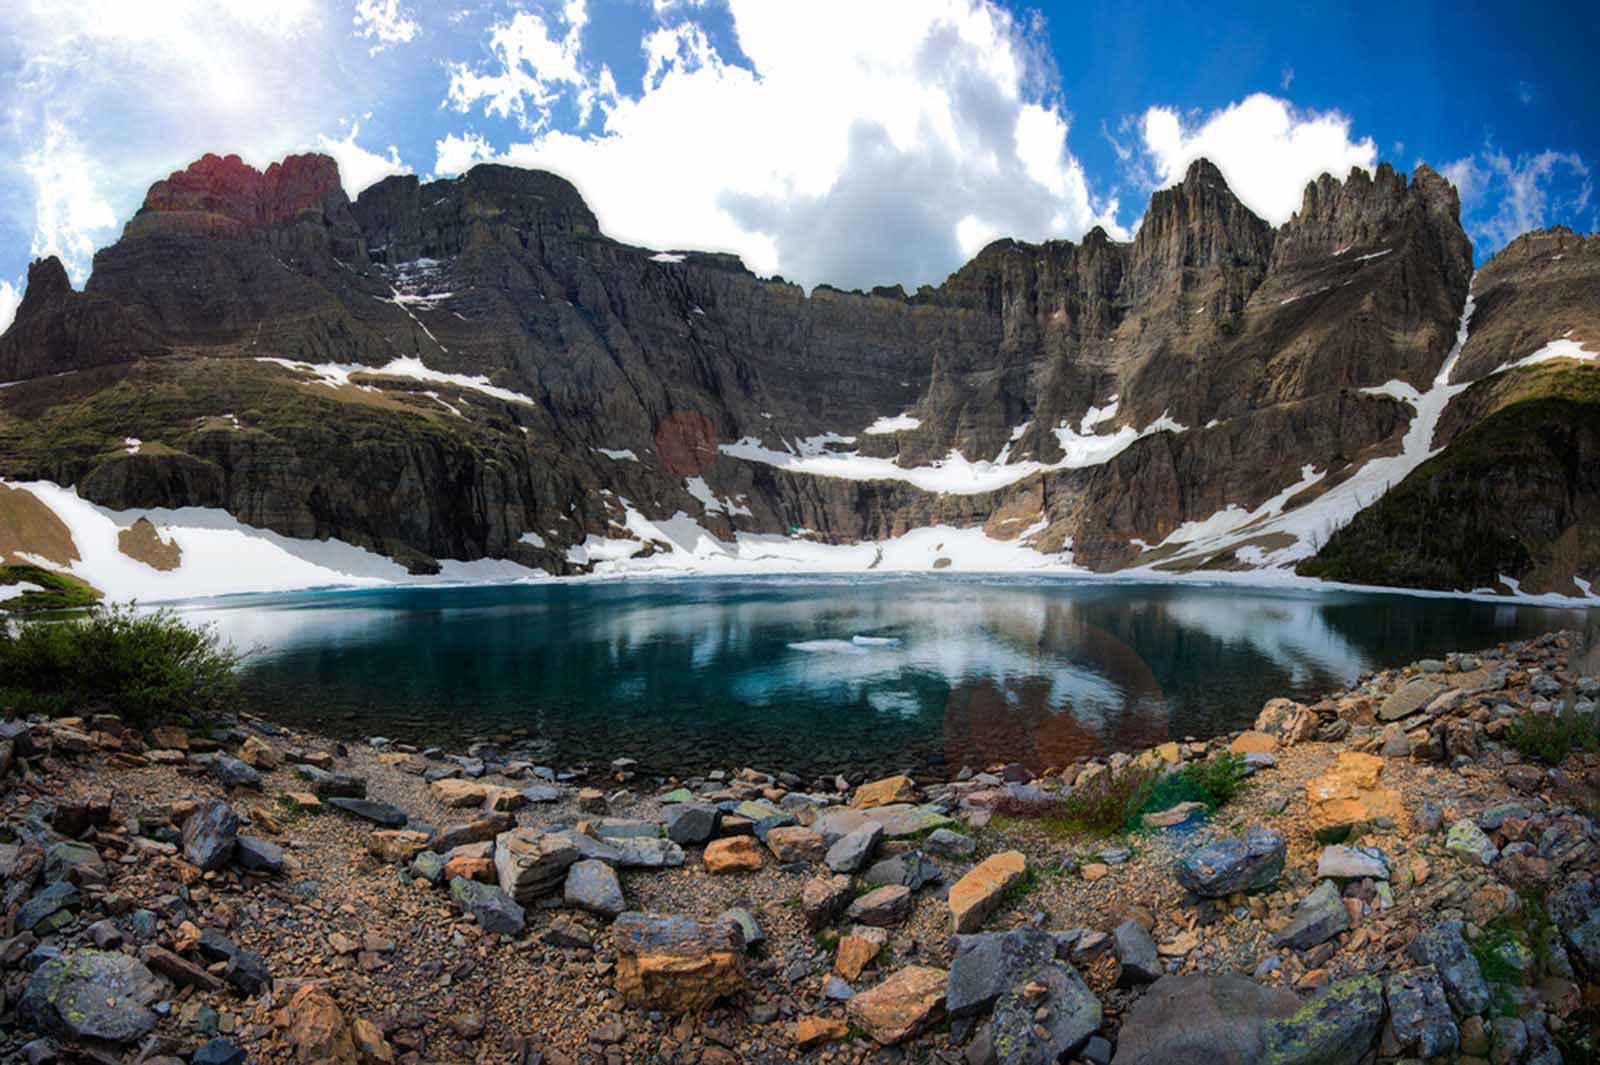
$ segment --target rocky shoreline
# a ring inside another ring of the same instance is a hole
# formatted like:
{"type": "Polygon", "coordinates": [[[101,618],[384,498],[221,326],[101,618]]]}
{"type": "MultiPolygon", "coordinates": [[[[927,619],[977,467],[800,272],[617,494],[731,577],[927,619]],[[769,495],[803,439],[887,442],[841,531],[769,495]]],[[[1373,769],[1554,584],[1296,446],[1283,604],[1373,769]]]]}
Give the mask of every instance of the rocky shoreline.
{"type": "Polygon", "coordinates": [[[953,779],[804,779],[781,772],[720,768],[686,780],[646,778],[625,758],[598,772],[559,770],[514,757],[511,735],[453,754],[378,738],[349,746],[245,716],[207,729],[133,727],[109,714],[0,723],[0,870],[5,879],[0,949],[0,1061],[181,1062],[868,1062],[1340,1062],[1434,1060],[1550,1065],[1580,1060],[1600,1006],[1600,758],[1575,752],[1556,768],[1522,760],[1507,740],[1523,714],[1596,707],[1596,654],[1568,632],[1538,639],[1381,672],[1312,705],[1272,699],[1244,733],[1080,762],[1035,776],[1019,764],[964,769],[953,779]],[[1207,764],[1225,749],[1239,756],[1250,775],[1241,793],[1214,810],[1194,801],[1147,813],[1138,832],[1097,840],[1062,832],[1061,810],[1115,794],[1120,782],[1207,764]]]}

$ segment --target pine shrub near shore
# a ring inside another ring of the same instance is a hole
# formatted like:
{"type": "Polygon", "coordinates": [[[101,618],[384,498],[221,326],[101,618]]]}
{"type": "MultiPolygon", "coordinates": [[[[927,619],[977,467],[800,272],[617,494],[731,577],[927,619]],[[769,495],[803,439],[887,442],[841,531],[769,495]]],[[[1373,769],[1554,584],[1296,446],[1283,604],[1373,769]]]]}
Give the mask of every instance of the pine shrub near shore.
{"type": "Polygon", "coordinates": [[[237,694],[237,655],[210,626],[191,626],[169,610],[145,612],[130,606],[118,606],[67,619],[32,618],[0,629],[0,708],[8,714],[46,713],[52,715],[89,706],[109,706],[131,724],[202,717],[228,706],[237,694]]]}

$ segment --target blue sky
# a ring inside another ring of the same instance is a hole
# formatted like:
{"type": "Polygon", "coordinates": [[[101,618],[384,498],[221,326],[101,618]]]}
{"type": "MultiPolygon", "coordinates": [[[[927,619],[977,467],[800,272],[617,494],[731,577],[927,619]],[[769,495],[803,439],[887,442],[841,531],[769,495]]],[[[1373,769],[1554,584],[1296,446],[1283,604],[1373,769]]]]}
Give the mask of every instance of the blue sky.
{"type": "Polygon", "coordinates": [[[339,159],[349,192],[396,171],[450,177],[483,158],[550,168],[574,180],[612,235],[648,246],[734,250],[755,270],[813,284],[936,283],[994,236],[1077,238],[1094,224],[1130,238],[1152,190],[1177,178],[1197,154],[1214,159],[1249,206],[1275,223],[1290,216],[1308,179],[1386,160],[1407,171],[1426,161],[1462,188],[1465,223],[1481,261],[1520,231],[1554,223],[1593,232],[1600,210],[1593,186],[1600,156],[1600,82],[1591,53],[1600,32],[1600,5],[1254,4],[1023,5],[975,0],[460,0],[285,0],[266,6],[243,0],[19,0],[0,14],[0,322],[8,321],[29,259],[57,253],[81,285],[95,249],[113,241],[151,183],[206,151],[235,152],[261,166],[292,151],[325,150],[339,159]]]}

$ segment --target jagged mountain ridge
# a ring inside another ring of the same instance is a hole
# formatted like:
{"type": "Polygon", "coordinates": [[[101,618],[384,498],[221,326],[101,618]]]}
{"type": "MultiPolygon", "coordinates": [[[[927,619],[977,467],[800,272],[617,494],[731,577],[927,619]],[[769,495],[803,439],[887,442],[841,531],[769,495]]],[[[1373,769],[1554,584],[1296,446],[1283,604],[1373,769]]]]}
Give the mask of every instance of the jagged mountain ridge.
{"type": "MultiPolygon", "coordinates": [[[[1424,166],[1410,181],[1387,166],[1309,185],[1301,211],[1277,231],[1244,208],[1212,165],[1198,161],[1180,184],[1155,193],[1135,241],[1120,245],[1095,229],[1081,243],[996,241],[940,286],[850,293],[754,277],[729,255],[637,249],[605,238],[576,189],[555,175],[485,164],[450,182],[391,177],[348,200],[330,158],[296,155],[259,173],[233,158],[209,156],[154,186],[118,242],[100,252],[81,294],[52,259],[34,264],[16,322],[0,341],[0,379],[25,381],[0,393],[0,474],[67,484],[108,508],[211,505],[265,530],[369,546],[426,570],[434,558],[508,558],[559,573],[581,568],[587,538],[620,538],[630,510],[656,521],[684,512],[720,538],[800,529],[825,542],[881,541],[927,525],[982,526],[997,539],[1016,537],[1097,568],[1153,559],[1138,549],[1231,506],[1254,509],[1316,467],[1332,478],[1397,448],[1412,415],[1405,401],[1361,391],[1398,380],[1425,391],[1450,351],[1472,268],[1454,189],[1424,166]],[[770,456],[830,448],[881,460],[874,480],[819,476],[774,465],[770,456]],[[919,489],[902,471],[998,460],[1010,465],[955,492],[919,489]],[[1103,461],[1078,464],[1066,449],[1162,426],[1103,461]],[[344,367],[337,388],[267,358],[344,367]],[[716,448],[740,439],[769,461],[747,461],[716,448]],[[905,413],[899,432],[863,435],[871,423],[905,413]]],[[[1593,276],[1583,272],[1564,298],[1581,301],[1593,276]]]]}

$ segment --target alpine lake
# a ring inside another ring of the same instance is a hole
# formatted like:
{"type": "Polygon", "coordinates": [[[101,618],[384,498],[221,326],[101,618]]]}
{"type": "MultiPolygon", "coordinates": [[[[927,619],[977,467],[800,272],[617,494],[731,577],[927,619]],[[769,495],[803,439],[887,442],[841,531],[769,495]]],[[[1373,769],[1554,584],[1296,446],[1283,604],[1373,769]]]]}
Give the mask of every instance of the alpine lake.
{"type": "Polygon", "coordinates": [[[939,771],[1018,760],[1037,770],[1089,753],[1143,748],[1169,739],[1204,738],[1249,725],[1267,698],[1311,700],[1353,684],[1363,672],[1570,628],[1600,636],[1600,611],[1393,594],[1041,577],[841,575],[837,576],[584,581],[489,587],[390,588],[229,597],[178,604],[186,620],[210,623],[243,654],[248,708],[274,721],[344,739],[380,736],[462,750],[473,740],[509,736],[543,765],[597,767],[627,756],[649,772],[684,775],[743,765],[798,773],[939,771]]]}

